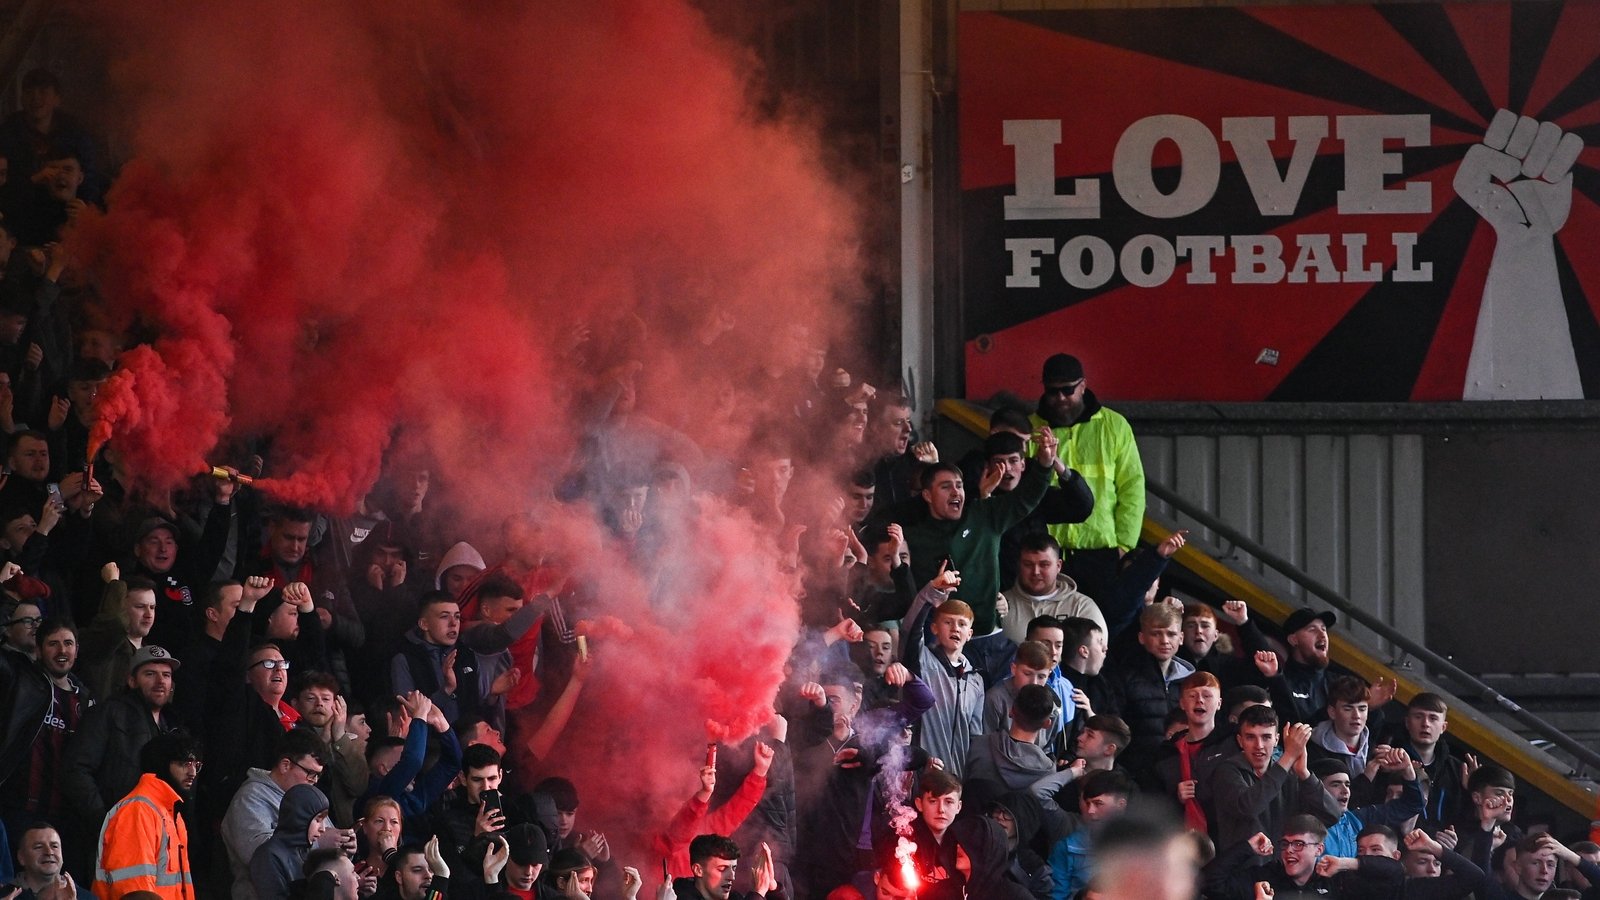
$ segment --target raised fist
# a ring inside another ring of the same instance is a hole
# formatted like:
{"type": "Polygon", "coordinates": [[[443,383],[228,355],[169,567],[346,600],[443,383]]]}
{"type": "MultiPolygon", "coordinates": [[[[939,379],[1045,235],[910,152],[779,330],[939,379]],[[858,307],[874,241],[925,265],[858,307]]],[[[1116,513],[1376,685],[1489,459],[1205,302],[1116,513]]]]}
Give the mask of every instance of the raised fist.
{"type": "Polygon", "coordinates": [[[1495,229],[1497,240],[1485,282],[1463,389],[1463,399],[1576,399],[1584,396],[1576,361],[1552,239],[1567,221],[1572,201],[1572,167],[1584,148],[1582,140],[1551,122],[1541,122],[1501,109],[1495,114],[1480,143],[1468,148],[1452,182],[1456,192],[1495,229]]]}
{"type": "Polygon", "coordinates": [[[1554,122],[1541,122],[1500,108],[1488,126],[1482,142],[1469,148],[1453,181],[1454,190],[1499,231],[1524,230],[1551,235],[1564,225],[1571,208],[1571,169],[1583,149],[1583,141],[1576,134],[1564,133],[1554,122]]]}

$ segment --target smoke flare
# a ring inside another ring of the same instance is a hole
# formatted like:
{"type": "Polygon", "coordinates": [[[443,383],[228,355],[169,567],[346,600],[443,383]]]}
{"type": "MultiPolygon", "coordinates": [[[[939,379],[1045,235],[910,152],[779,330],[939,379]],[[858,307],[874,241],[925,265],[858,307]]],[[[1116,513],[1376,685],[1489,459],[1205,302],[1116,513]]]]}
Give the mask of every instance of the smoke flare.
{"type": "MultiPolygon", "coordinates": [[[[448,483],[460,535],[480,540],[501,517],[548,497],[566,472],[602,461],[593,451],[599,421],[628,437],[691,432],[706,456],[690,463],[697,483],[715,486],[740,459],[755,416],[726,429],[699,428],[717,413],[794,408],[782,378],[808,349],[847,334],[842,302],[857,286],[855,211],[846,190],[822,164],[821,140],[808,123],[758,115],[748,105],[749,62],[680,0],[566,0],[540,3],[365,0],[345,3],[176,0],[96,5],[91,12],[116,37],[115,88],[136,127],[106,214],[84,221],[70,240],[117,320],[153,337],[125,354],[100,394],[92,448],[110,447],[143,489],[168,490],[209,469],[219,447],[269,442],[268,469],[252,486],[278,501],[345,513],[373,486],[398,438],[430,460],[448,483]]],[[[545,533],[572,578],[590,587],[600,627],[586,634],[598,671],[545,774],[567,774],[585,790],[586,818],[622,833],[665,815],[690,793],[705,721],[737,741],[765,723],[798,629],[793,584],[764,533],[740,510],[703,498],[662,521],[680,537],[651,573],[624,563],[628,552],[583,504],[552,507],[545,533]]]]}

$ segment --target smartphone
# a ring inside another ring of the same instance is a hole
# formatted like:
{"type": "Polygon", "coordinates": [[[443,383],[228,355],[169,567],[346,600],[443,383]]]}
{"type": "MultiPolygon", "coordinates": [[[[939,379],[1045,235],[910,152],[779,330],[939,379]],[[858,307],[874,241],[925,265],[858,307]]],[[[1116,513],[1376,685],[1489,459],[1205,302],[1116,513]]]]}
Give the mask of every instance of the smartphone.
{"type": "Polygon", "coordinates": [[[51,482],[46,487],[49,499],[49,503],[56,507],[58,510],[63,508],[65,504],[59,484],[51,482]]]}
{"type": "Polygon", "coordinates": [[[486,810],[491,813],[498,812],[503,813],[501,793],[498,789],[486,789],[480,793],[480,798],[486,806],[486,810]]]}

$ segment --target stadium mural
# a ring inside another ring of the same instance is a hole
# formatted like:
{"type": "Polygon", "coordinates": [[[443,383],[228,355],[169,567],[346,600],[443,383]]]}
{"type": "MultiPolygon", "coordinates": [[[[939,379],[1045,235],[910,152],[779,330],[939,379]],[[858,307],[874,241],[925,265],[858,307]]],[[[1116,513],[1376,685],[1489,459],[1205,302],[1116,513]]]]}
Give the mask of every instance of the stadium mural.
{"type": "Polygon", "coordinates": [[[962,13],[959,58],[964,322],[968,397],[982,398],[1004,389],[1035,396],[1041,362],[1056,351],[1080,356],[1099,395],[1114,399],[1220,401],[1423,401],[1600,397],[1600,2],[1536,2],[962,13]]]}

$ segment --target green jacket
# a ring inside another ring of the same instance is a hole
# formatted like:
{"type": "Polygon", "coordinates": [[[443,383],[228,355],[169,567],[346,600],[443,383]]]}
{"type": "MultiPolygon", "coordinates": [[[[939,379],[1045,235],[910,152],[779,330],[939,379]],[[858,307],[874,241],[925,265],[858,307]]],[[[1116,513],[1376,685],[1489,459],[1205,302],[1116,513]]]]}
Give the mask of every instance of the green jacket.
{"type": "MultiPolygon", "coordinates": [[[[1121,414],[1101,406],[1091,391],[1085,391],[1085,413],[1073,425],[1052,428],[1060,443],[1058,454],[1068,467],[1080,473],[1093,493],[1095,503],[1089,518],[1081,523],[1050,526],[1050,533],[1067,549],[1132,549],[1139,541],[1146,505],[1145,482],[1141,458],[1130,426],[1121,414]]],[[[1047,422],[1036,414],[1030,417],[1036,426],[1045,426],[1047,422]]]]}
{"type": "Polygon", "coordinates": [[[996,597],[1000,590],[998,556],[1002,533],[1022,520],[1038,504],[1051,484],[1051,470],[1030,460],[1015,490],[983,500],[975,499],[976,486],[970,487],[960,520],[940,520],[930,515],[925,502],[908,503],[909,514],[898,517],[911,555],[912,576],[919,589],[937,576],[942,558],[949,555],[953,568],[961,574],[961,584],[951,595],[971,605],[975,614],[973,636],[984,636],[994,631],[997,625],[996,597]]]}

